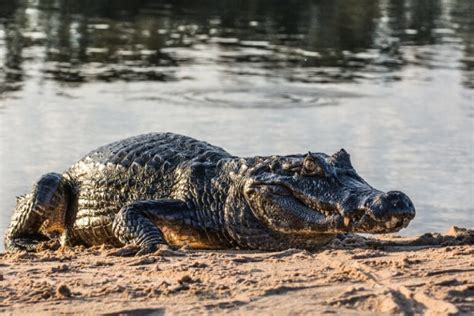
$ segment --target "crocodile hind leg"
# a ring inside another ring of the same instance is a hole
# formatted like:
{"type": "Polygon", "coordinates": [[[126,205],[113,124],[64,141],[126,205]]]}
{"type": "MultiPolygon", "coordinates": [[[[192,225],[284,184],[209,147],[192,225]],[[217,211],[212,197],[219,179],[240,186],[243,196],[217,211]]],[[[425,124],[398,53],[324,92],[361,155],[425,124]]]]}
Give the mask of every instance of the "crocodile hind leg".
{"type": "Polygon", "coordinates": [[[160,228],[158,223],[172,223],[181,222],[185,225],[191,223],[191,208],[183,201],[171,199],[162,199],[158,200],[147,200],[134,202],[123,207],[115,217],[112,230],[116,238],[125,245],[135,245],[140,248],[136,255],[141,255],[154,252],[159,249],[165,250],[169,250],[168,245],[160,228]]]}
{"type": "Polygon", "coordinates": [[[69,183],[62,175],[55,173],[49,173],[42,176],[34,186],[31,193],[18,198],[16,207],[13,214],[11,223],[5,235],[5,249],[12,252],[21,250],[34,251],[38,243],[56,234],[63,233],[66,228],[66,214],[71,196],[71,187],[69,183]]]}

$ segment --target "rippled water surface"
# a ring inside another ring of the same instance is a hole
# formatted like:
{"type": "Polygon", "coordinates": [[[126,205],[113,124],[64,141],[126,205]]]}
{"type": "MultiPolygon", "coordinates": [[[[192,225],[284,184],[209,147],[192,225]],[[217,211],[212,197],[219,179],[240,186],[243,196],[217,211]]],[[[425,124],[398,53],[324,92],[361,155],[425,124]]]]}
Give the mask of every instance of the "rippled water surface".
{"type": "Polygon", "coordinates": [[[474,0],[432,0],[222,1],[0,1],[0,235],[5,231],[17,195],[24,194],[41,174],[51,171],[61,171],[95,147],[128,136],[151,131],[171,131],[184,134],[219,145],[238,155],[305,153],[309,150],[331,153],[343,147],[351,153],[354,166],[369,183],[382,190],[401,189],[411,197],[417,208],[417,216],[405,233],[447,230],[450,225],[474,226],[474,126],[474,0]]]}

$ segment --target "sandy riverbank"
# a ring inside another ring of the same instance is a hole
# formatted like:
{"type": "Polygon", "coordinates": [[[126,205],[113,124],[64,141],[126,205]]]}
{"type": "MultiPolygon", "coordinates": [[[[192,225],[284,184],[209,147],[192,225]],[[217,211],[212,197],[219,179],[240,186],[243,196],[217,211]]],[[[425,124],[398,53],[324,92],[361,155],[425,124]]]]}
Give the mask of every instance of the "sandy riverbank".
{"type": "Polygon", "coordinates": [[[8,313],[108,313],[112,315],[127,312],[132,315],[159,315],[163,313],[232,313],[239,314],[262,313],[269,314],[318,313],[371,314],[387,313],[474,314],[474,231],[452,228],[446,235],[428,234],[415,238],[403,238],[395,236],[383,236],[375,240],[356,236],[339,238],[319,252],[292,249],[276,253],[233,251],[183,251],[181,256],[168,256],[157,254],[141,257],[118,257],[109,255],[115,250],[105,248],[44,250],[38,253],[0,254],[0,313],[8,313]]]}

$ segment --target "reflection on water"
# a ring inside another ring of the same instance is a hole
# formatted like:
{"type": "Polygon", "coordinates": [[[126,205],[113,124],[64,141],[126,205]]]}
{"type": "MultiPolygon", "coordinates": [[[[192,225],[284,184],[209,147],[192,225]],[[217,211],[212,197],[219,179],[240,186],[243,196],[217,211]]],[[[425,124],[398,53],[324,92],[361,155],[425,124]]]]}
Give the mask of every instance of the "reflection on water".
{"type": "Polygon", "coordinates": [[[415,232],[444,228],[450,223],[473,225],[473,176],[474,2],[470,0],[372,0],[244,1],[216,0],[194,1],[65,1],[43,0],[18,1],[0,0],[0,153],[1,201],[0,234],[5,227],[15,196],[24,192],[41,173],[64,168],[93,147],[118,138],[152,130],[171,130],[211,141],[241,155],[301,152],[309,150],[333,151],[343,146],[351,150],[359,170],[371,182],[385,190],[401,188],[413,196],[419,211],[417,219],[408,231],[415,232]]]}
{"type": "Polygon", "coordinates": [[[179,75],[179,69],[190,64],[218,63],[230,74],[281,77],[294,81],[320,83],[341,82],[357,82],[361,80],[400,80],[397,71],[409,64],[446,67],[443,60],[433,60],[433,48],[411,56],[405,56],[403,46],[433,46],[448,43],[465,51],[458,67],[464,73],[466,86],[472,86],[473,4],[468,0],[451,2],[443,6],[440,0],[399,1],[348,0],[342,1],[244,1],[237,4],[233,1],[203,1],[190,3],[183,1],[24,1],[19,6],[7,1],[1,4],[3,30],[1,34],[5,56],[2,67],[6,89],[16,90],[26,75],[32,75],[24,64],[39,63],[38,75],[45,79],[77,84],[93,81],[154,81],[191,80],[194,76],[184,77],[179,75]]]}

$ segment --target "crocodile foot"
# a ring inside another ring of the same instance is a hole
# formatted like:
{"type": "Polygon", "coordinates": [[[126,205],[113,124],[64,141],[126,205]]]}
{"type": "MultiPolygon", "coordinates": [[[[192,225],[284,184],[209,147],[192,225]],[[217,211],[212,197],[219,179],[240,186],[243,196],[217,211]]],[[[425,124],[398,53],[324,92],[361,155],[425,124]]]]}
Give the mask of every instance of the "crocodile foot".
{"type": "Polygon", "coordinates": [[[27,238],[13,238],[11,239],[7,239],[5,243],[5,247],[7,251],[12,252],[19,252],[24,251],[31,252],[35,252],[39,249],[36,248],[44,241],[43,239],[27,238]]]}
{"type": "Polygon", "coordinates": [[[157,245],[153,244],[153,245],[142,246],[142,247],[134,245],[127,245],[121,248],[112,250],[107,253],[107,256],[119,256],[123,257],[136,256],[141,256],[151,254],[162,256],[185,256],[184,252],[178,250],[174,250],[167,245],[163,244],[159,244],[157,245]]]}

